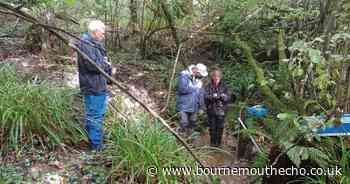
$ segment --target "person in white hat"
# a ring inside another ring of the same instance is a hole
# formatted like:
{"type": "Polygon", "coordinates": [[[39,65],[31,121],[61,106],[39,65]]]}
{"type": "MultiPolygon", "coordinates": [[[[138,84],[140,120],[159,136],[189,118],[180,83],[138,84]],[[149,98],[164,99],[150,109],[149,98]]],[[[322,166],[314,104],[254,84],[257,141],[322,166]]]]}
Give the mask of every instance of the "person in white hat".
{"type": "Polygon", "coordinates": [[[177,90],[177,94],[176,109],[180,116],[180,131],[189,135],[196,126],[197,117],[197,113],[204,110],[204,92],[202,78],[208,76],[207,67],[203,64],[200,63],[196,65],[190,65],[187,70],[182,71],[179,76],[178,80],[179,82],[177,90]]]}

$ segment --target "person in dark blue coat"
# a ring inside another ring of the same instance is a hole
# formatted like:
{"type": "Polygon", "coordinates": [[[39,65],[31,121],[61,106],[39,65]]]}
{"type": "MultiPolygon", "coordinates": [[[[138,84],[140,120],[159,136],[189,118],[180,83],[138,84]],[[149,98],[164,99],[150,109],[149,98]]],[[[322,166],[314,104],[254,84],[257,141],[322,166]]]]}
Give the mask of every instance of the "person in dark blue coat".
{"type": "Polygon", "coordinates": [[[180,116],[180,131],[190,134],[193,129],[196,128],[197,114],[199,111],[203,111],[204,107],[204,96],[203,83],[201,79],[202,77],[206,77],[208,75],[206,66],[200,63],[196,65],[191,65],[188,69],[181,72],[178,78],[177,99],[176,104],[176,108],[180,116]]]}
{"type": "MultiPolygon", "coordinates": [[[[106,111],[107,111],[108,97],[107,83],[109,83],[99,70],[94,66],[84,57],[78,54],[78,61],[79,81],[81,94],[84,96],[85,108],[85,121],[86,129],[92,150],[99,151],[103,149],[103,124],[106,111]]],[[[90,21],[88,28],[89,32],[84,34],[77,46],[84,53],[91,59],[101,68],[110,75],[112,74],[112,67],[108,61],[106,51],[102,44],[105,33],[105,27],[104,23],[98,20],[90,21]]]]}

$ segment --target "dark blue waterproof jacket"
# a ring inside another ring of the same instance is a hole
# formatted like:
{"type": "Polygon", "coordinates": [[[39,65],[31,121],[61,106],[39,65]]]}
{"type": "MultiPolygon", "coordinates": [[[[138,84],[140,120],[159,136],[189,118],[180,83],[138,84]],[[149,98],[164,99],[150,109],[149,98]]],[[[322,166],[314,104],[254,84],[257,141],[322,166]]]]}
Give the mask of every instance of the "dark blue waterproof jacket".
{"type": "Polygon", "coordinates": [[[182,71],[179,76],[178,81],[177,95],[176,98],[177,99],[176,104],[176,108],[178,112],[198,112],[199,110],[204,108],[204,89],[202,88],[198,88],[197,85],[197,80],[193,79],[189,71],[182,71]]]}
{"type": "MultiPolygon", "coordinates": [[[[78,53],[78,62],[79,78],[80,88],[82,95],[89,96],[95,96],[104,95],[108,93],[107,86],[107,80],[101,73],[98,69],[82,56],[78,53]]],[[[85,33],[82,37],[80,41],[77,46],[78,48],[88,56],[101,68],[110,75],[112,70],[110,65],[106,61],[107,55],[105,50],[101,43],[97,42],[89,33],[85,33]]]]}

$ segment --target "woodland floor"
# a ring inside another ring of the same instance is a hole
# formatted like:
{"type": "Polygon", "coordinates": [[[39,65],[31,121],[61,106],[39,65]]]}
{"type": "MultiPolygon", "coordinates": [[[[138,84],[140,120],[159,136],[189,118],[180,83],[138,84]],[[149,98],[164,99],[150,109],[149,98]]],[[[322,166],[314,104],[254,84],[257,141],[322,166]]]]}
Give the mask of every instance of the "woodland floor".
{"type": "MultiPolygon", "coordinates": [[[[51,177],[56,177],[60,178],[68,183],[104,183],[108,170],[99,166],[105,162],[98,154],[89,151],[87,145],[78,145],[74,148],[69,148],[69,150],[60,149],[53,152],[49,152],[41,150],[32,150],[22,154],[21,158],[17,159],[18,155],[10,154],[6,157],[0,159],[0,172],[6,172],[30,182],[44,181],[51,177]]],[[[65,57],[51,56],[59,59],[60,62],[44,59],[38,55],[30,54],[22,48],[23,40],[17,39],[0,39],[0,62],[15,63],[18,72],[32,74],[34,82],[43,80],[48,81],[54,85],[58,85],[67,84],[73,86],[78,85],[76,64],[73,57],[65,57]]],[[[130,92],[158,111],[163,107],[167,91],[167,87],[153,81],[159,81],[161,73],[145,68],[144,62],[137,60],[133,62],[121,62],[115,65],[117,72],[116,78],[129,88],[130,92]]],[[[222,152],[218,151],[211,152],[209,158],[203,162],[209,167],[244,167],[248,166],[248,161],[235,158],[235,150],[237,146],[236,140],[230,135],[225,133],[223,140],[222,152]]],[[[115,86],[111,87],[112,97],[123,96],[126,107],[123,113],[127,116],[142,111],[141,107],[137,105],[119,90],[115,86]]],[[[209,146],[209,137],[208,130],[202,130],[191,142],[194,148],[202,148],[209,146]]],[[[242,184],[249,183],[249,178],[242,176],[221,176],[221,184],[242,184]]],[[[122,53],[123,57],[125,61],[130,60],[133,56],[127,53],[122,53]]],[[[177,123],[175,117],[171,125],[176,129],[177,123]]],[[[120,183],[126,183],[127,177],[125,181],[121,180],[120,183]]]]}

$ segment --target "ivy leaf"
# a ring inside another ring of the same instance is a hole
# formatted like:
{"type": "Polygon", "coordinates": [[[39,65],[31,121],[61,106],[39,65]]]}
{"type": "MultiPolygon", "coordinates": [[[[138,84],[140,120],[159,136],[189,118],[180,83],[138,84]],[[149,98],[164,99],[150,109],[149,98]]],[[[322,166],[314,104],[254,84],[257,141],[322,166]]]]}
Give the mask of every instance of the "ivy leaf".
{"type": "Polygon", "coordinates": [[[322,60],[321,52],[319,50],[313,49],[308,49],[308,53],[312,63],[319,64],[322,60]]]}

